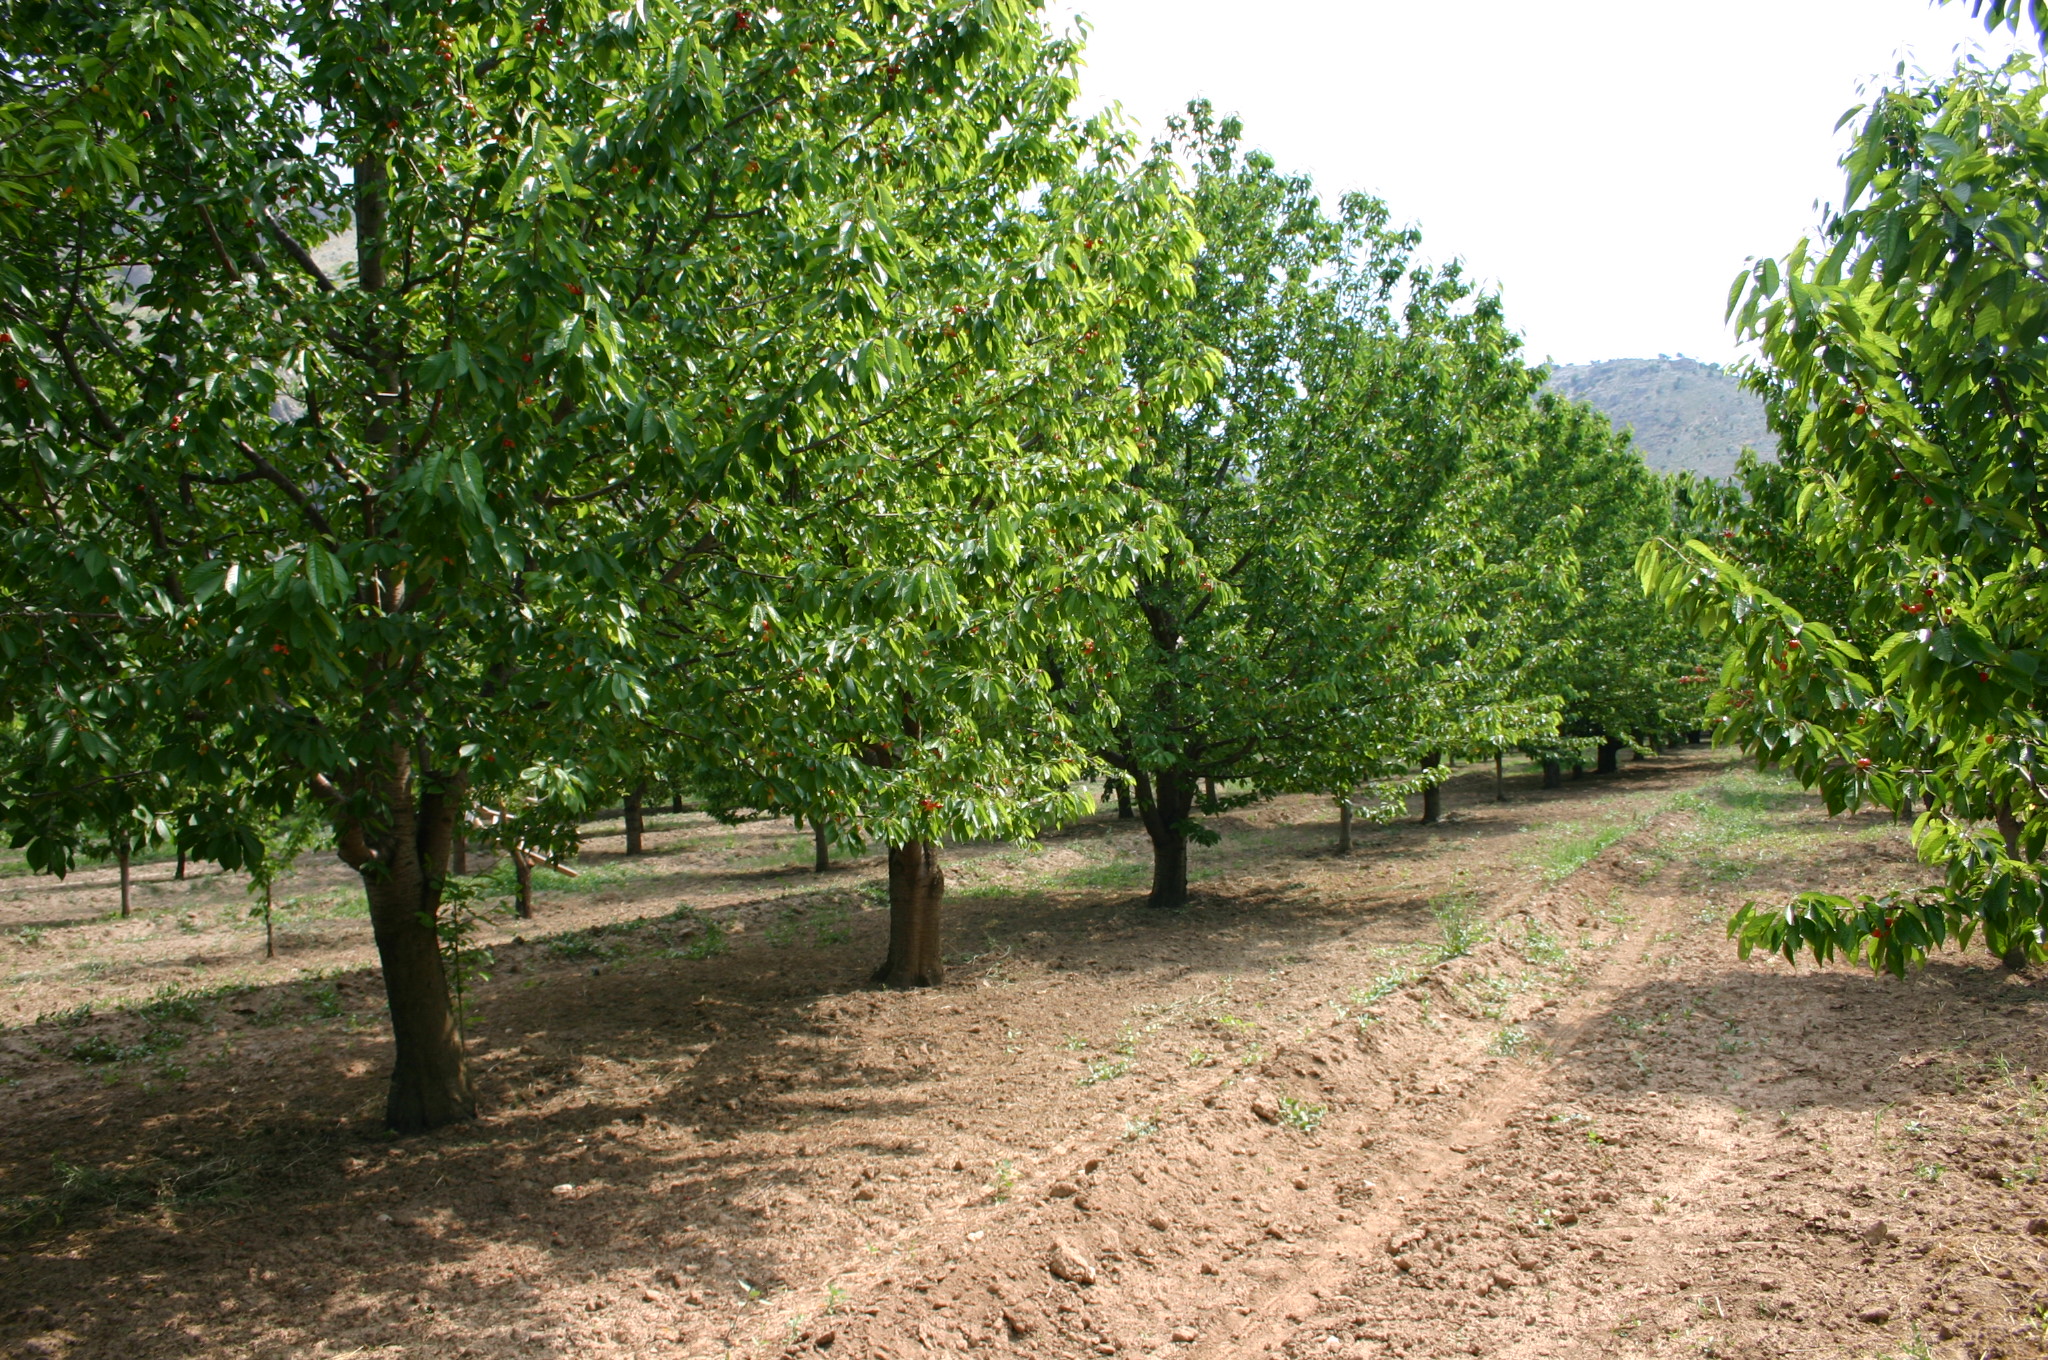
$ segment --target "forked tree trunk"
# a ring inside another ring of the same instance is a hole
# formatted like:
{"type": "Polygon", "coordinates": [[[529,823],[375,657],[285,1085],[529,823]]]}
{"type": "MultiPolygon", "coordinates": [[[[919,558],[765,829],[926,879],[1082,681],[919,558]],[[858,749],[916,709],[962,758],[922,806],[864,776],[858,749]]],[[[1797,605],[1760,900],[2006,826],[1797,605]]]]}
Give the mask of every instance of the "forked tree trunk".
{"type": "Polygon", "coordinates": [[[1495,788],[1494,801],[1499,802],[1505,802],[1504,781],[1504,756],[1502,752],[1497,751],[1494,759],[1495,771],[1495,788]]]}
{"type": "Polygon", "coordinates": [[[1153,847],[1154,865],[1149,905],[1161,909],[1178,909],[1186,904],[1188,893],[1188,845],[1185,824],[1192,812],[1196,786],[1194,777],[1174,772],[1161,772],[1155,775],[1141,772],[1136,775],[1138,809],[1153,847]]]}
{"type": "Polygon", "coordinates": [[[873,975],[872,981],[896,990],[940,985],[944,978],[940,923],[945,882],[938,844],[926,840],[891,846],[888,853],[890,910],[888,957],[873,975]]]}
{"type": "Polygon", "coordinates": [[[1341,856],[1352,852],[1352,829],[1353,811],[1347,795],[1336,798],[1339,817],[1339,827],[1336,853],[1341,856]]]}
{"type": "Polygon", "coordinates": [[[1561,762],[1553,758],[1547,758],[1542,761],[1542,787],[1546,789],[1560,788],[1563,781],[1561,762]]]}
{"type": "Polygon", "coordinates": [[[820,874],[826,873],[831,867],[829,836],[824,823],[814,818],[812,824],[814,840],[814,872],[820,874]]]}
{"type": "Polygon", "coordinates": [[[422,776],[426,791],[416,793],[409,753],[394,751],[367,791],[381,816],[374,830],[345,816],[337,828],[338,851],[363,879],[392,1022],[393,1064],[386,1113],[387,1126],[400,1133],[420,1132],[475,1117],[476,1101],[444,967],[437,918],[458,813],[467,794],[459,777],[422,776]]]}
{"type": "Polygon", "coordinates": [[[625,852],[629,857],[644,854],[644,798],[646,785],[644,781],[625,796],[624,806],[625,852]]]}
{"type": "Polygon", "coordinates": [[[131,859],[129,846],[125,838],[117,842],[115,848],[119,870],[120,916],[125,919],[130,916],[131,906],[131,859]]]}
{"type": "MultiPolygon", "coordinates": [[[[1441,819],[1441,784],[1433,784],[1423,790],[1423,805],[1421,825],[1437,825],[1441,819]]],[[[1431,770],[1441,767],[1442,757],[1440,753],[1431,753],[1422,758],[1422,769],[1431,770]]]]}
{"type": "Polygon", "coordinates": [[[1618,772],[1618,755],[1621,744],[1612,742],[1604,742],[1598,747],[1596,770],[1598,774],[1613,774],[1618,772]]]}

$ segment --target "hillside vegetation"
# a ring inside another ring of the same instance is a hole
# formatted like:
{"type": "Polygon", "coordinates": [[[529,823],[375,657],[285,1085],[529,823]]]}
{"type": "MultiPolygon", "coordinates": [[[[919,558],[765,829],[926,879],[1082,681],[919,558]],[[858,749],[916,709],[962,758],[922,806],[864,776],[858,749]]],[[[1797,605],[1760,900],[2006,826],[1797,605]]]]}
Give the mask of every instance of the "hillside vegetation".
{"type": "Polygon", "coordinates": [[[1777,443],[1768,428],[1762,402],[1723,367],[1680,356],[1674,359],[1619,359],[1552,367],[1548,386],[1571,398],[1589,403],[1620,426],[1631,428],[1649,466],[1658,471],[1690,471],[1722,481],[1730,477],[1743,447],[1774,454],[1777,443]]]}

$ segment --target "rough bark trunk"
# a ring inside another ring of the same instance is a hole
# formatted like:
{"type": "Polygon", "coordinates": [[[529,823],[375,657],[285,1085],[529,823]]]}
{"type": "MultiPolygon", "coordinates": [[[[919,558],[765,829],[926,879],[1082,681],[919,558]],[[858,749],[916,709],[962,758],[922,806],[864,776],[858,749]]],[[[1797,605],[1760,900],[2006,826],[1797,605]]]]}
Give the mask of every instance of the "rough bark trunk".
{"type": "Polygon", "coordinates": [[[419,1132],[474,1118],[477,1105],[442,957],[437,918],[458,812],[466,795],[459,778],[425,775],[416,793],[409,754],[394,751],[370,789],[382,815],[374,832],[352,821],[337,827],[341,855],[363,879],[392,1022],[393,1064],[386,1113],[387,1126],[400,1133],[419,1132]]]}
{"type": "Polygon", "coordinates": [[[522,850],[515,848],[511,856],[515,872],[515,912],[520,919],[532,919],[534,914],[532,895],[532,859],[522,850]]]}
{"type": "Polygon", "coordinates": [[[1135,818],[1130,786],[1128,781],[1120,779],[1114,782],[1114,787],[1119,820],[1127,821],[1135,818]]]}
{"type": "Polygon", "coordinates": [[[1504,788],[1504,754],[1497,751],[1494,759],[1495,773],[1495,788],[1494,801],[1499,802],[1506,802],[1504,788]]]}
{"type": "MultiPolygon", "coordinates": [[[[1435,825],[1441,821],[1441,785],[1432,785],[1423,791],[1422,797],[1423,801],[1421,825],[1435,825]]],[[[1442,753],[1431,753],[1422,758],[1422,769],[1431,770],[1441,767],[1442,762],[1442,753]]]]}
{"type": "Polygon", "coordinates": [[[1203,786],[1204,810],[1210,813],[1215,812],[1216,796],[1216,784],[1214,778],[1204,777],[1203,786]]]}
{"type": "Polygon", "coordinates": [[[830,842],[827,830],[822,822],[814,819],[812,825],[814,840],[814,872],[820,874],[826,873],[831,868],[830,849],[830,842]]]}
{"type": "Polygon", "coordinates": [[[1546,789],[1560,788],[1563,781],[1561,762],[1555,759],[1545,759],[1542,763],[1542,787],[1546,789]]]}
{"type": "Polygon", "coordinates": [[[119,870],[120,906],[120,916],[125,919],[131,915],[131,858],[129,844],[122,838],[115,847],[119,870]]]}
{"type": "Polygon", "coordinates": [[[1188,893],[1188,845],[1184,825],[1192,812],[1196,786],[1193,777],[1171,772],[1149,775],[1141,771],[1136,777],[1138,809],[1153,847],[1154,865],[1149,905],[1159,909],[1178,909],[1186,904],[1188,893]]]}
{"type": "Polygon", "coordinates": [[[871,981],[896,990],[942,985],[944,977],[940,924],[945,881],[939,846],[934,842],[915,841],[891,847],[888,854],[890,907],[888,956],[874,974],[871,981]]]}
{"type": "Polygon", "coordinates": [[[1348,796],[1339,796],[1337,800],[1339,819],[1339,828],[1336,854],[1347,855],[1352,851],[1352,829],[1353,811],[1348,796]]]}
{"type": "Polygon", "coordinates": [[[646,786],[644,781],[625,796],[624,806],[625,852],[629,857],[644,854],[644,799],[646,786]]]}
{"type": "Polygon", "coordinates": [[[1618,755],[1621,748],[1619,743],[1605,742],[1598,747],[1596,770],[1598,774],[1613,774],[1618,772],[1618,755]]]}

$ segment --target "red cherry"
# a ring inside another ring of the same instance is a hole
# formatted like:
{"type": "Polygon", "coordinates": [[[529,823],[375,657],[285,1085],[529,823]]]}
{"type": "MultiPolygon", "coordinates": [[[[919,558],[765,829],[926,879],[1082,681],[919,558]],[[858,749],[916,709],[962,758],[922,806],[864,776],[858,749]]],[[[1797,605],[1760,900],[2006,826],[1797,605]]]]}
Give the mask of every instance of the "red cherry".
{"type": "Polygon", "coordinates": [[[1855,408],[1855,413],[1860,416],[1868,413],[1869,408],[1867,404],[1863,403],[1858,403],[1855,408]]]}
{"type": "Polygon", "coordinates": [[[1979,671],[1979,680],[1987,682],[1991,680],[1991,673],[1988,671],[1979,671]]]}
{"type": "Polygon", "coordinates": [[[1788,639],[1786,644],[1788,649],[1797,650],[1803,645],[1797,638],[1788,639]]]}
{"type": "Polygon", "coordinates": [[[1930,496],[1923,496],[1923,501],[1926,506],[1932,507],[1935,503],[1934,498],[1930,496]]]}
{"type": "Polygon", "coordinates": [[[584,292],[580,285],[572,284],[568,286],[568,292],[573,296],[582,296],[584,292]]]}
{"type": "Polygon", "coordinates": [[[12,340],[11,333],[5,332],[0,332],[0,345],[11,344],[12,340]]]}
{"type": "Polygon", "coordinates": [[[169,422],[170,428],[174,431],[181,429],[182,423],[182,417],[174,415],[169,422]]]}
{"type": "Polygon", "coordinates": [[[515,440],[508,436],[503,438],[502,442],[502,446],[507,449],[515,448],[515,440]]]}
{"type": "Polygon", "coordinates": [[[1868,757],[1857,758],[1856,765],[1858,769],[1866,769],[1870,767],[1872,763],[1868,757]]]}
{"type": "Polygon", "coordinates": [[[18,390],[27,390],[30,384],[28,380],[24,377],[17,377],[14,382],[18,390]]]}

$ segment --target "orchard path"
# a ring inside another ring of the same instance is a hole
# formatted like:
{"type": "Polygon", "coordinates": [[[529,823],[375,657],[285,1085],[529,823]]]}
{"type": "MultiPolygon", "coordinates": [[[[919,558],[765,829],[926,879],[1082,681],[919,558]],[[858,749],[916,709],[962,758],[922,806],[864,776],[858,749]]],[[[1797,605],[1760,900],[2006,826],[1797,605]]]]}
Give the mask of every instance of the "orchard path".
{"type": "MultiPolygon", "coordinates": [[[[1444,826],[1373,828],[1349,859],[1330,855],[1327,805],[1297,798],[1229,814],[1189,912],[1161,921],[1142,908],[1143,835],[1102,817],[1029,848],[982,846],[951,851],[951,978],[942,990],[887,996],[860,985],[883,934],[871,860],[816,880],[791,868],[809,841],[783,827],[671,831],[666,854],[626,867],[593,842],[594,891],[543,899],[542,922],[499,929],[473,1035],[490,1111],[476,1126],[396,1143],[375,1131],[385,1037],[344,919],[290,919],[291,964],[238,964],[251,989],[43,1019],[0,1031],[0,1175],[12,1236],[0,1239],[0,1354],[40,1357],[942,1356],[2039,1356],[2048,1234],[2048,1058],[2041,992],[1971,956],[1950,956],[1905,982],[1734,956],[1721,927],[1732,904],[1805,886],[1874,889],[1918,881],[1897,829],[1873,817],[1828,821],[1797,791],[1694,749],[1545,793],[1523,772],[1496,805],[1487,768],[1454,780],[1444,826]]],[[[120,971],[129,990],[179,979],[162,923],[109,924],[72,899],[7,960],[18,999],[120,971]]],[[[247,956],[251,929],[179,901],[211,959],[247,956]]]]}

